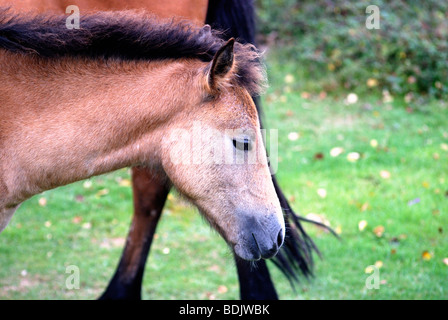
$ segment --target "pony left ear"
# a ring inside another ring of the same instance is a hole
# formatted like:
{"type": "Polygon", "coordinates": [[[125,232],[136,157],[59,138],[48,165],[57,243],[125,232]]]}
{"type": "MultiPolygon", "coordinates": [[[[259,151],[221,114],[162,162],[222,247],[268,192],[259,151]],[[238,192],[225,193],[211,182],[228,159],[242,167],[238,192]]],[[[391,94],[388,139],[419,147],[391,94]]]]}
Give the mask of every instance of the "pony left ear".
{"type": "Polygon", "coordinates": [[[211,64],[210,70],[208,74],[208,84],[212,90],[215,90],[220,79],[224,78],[231,69],[234,63],[234,45],[236,39],[232,38],[227,41],[227,43],[222,46],[216,53],[211,64]]]}

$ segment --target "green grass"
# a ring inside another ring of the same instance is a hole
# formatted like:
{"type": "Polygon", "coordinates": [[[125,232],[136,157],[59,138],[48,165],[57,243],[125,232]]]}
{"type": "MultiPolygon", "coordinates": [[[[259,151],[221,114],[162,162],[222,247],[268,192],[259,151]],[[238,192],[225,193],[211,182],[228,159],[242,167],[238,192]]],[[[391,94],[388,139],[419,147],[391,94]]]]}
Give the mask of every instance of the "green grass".
{"type": "MultiPolygon", "coordinates": [[[[446,103],[435,101],[408,109],[406,103],[397,97],[393,103],[384,103],[376,95],[360,96],[358,103],[347,105],[344,101],[345,93],[319,98],[317,93],[306,99],[302,97],[301,82],[283,83],[288,69],[271,61],[269,70],[272,86],[264,97],[265,118],[269,128],[278,129],[279,153],[277,158],[279,163],[278,178],[294,209],[304,216],[312,213],[329,221],[332,227],[340,232],[341,241],[310,224],[304,225],[322,252],[322,260],[315,256],[315,277],[301,282],[293,291],[284,277],[270,264],[276,285],[281,299],[448,299],[448,266],[443,262],[448,256],[448,150],[448,108],[446,103]],[[380,289],[367,289],[365,283],[367,276],[366,267],[380,263],[380,289]],[[361,158],[355,162],[347,161],[349,152],[358,152],[361,158]],[[329,151],[336,147],[344,148],[338,157],[332,157],[329,151]],[[290,132],[298,132],[299,138],[293,141],[287,138],[290,132]],[[357,225],[362,219],[368,223],[362,232],[357,225]],[[318,188],[326,189],[326,198],[317,195],[318,188]],[[389,178],[381,177],[381,171],[391,173],[389,178]],[[373,138],[379,143],[375,148],[371,144],[373,138]]],[[[0,299],[94,299],[100,295],[115,270],[130,223],[132,208],[128,168],[111,174],[91,179],[91,187],[82,182],[56,189],[34,197],[22,205],[0,237],[0,299]],[[66,289],[66,268],[69,264],[79,266],[81,283],[79,291],[66,289]],[[40,197],[47,199],[44,206],[39,204],[40,197]]],[[[235,299],[239,296],[236,272],[231,254],[224,242],[203,220],[196,211],[175,194],[171,194],[157,231],[145,273],[143,299],[235,299]]]]}

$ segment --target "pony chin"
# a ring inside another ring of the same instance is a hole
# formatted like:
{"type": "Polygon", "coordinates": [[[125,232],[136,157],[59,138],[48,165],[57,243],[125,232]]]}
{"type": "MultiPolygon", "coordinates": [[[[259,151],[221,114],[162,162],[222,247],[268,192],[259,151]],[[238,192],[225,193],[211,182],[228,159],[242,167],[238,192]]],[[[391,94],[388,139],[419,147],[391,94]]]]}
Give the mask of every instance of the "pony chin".
{"type": "Polygon", "coordinates": [[[237,244],[232,248],[237,256],[244,260],[249,261],[257,261],[261,259],[261,254],[258,248],[245,245],[237,244]]]}

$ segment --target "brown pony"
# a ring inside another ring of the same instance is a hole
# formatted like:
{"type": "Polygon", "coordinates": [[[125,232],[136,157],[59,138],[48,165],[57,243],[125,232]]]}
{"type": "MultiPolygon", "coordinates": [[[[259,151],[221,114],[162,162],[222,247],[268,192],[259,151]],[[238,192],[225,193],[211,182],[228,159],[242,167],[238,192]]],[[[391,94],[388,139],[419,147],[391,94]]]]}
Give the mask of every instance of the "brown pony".
{"type": "Polygon", "coordinates": [[[43,13],[43,12],[66,13],[67,6],[76,5],[82,13],[90,12],[118,10],[141,9],[154,14],[161,18],[182,17],[191,20],[199,25],[203,25],[206,18],[208,4],[208,0],[169,0],[165,1],[143,0],[22,0],[18,1],[6,0],[0,0],[0,4],[11,6],[16,12],[30,12],[28,11],[43,13]]]}
{"type": "Polygon", "coordinates": [[[4,228],[20,203],[40,192],[121,168],[135,165],[149,167],[170,182],[195,205],[242,259],[255,260],[274,256],[283,242],[285,229],[281,208],[268,170],[256,109],[250,96],[259,92],[264,73],[254,46],[237,44],[233,39],[226,42],[211,32],[209,27],[199,28],[185,22],[168,23],[131,11],[112,13],[104,12],[82,16],[82,28],[78,30],[66,29],[66,16],[16,16],[3,9],[0,15],[0,172],[0,229],[4,228]],[[190,133],[190,145],[177,141],[179,129],[190,133]],[[213,134],[204,137],[193,127],[199,124],[210,128],[213,134]],[[207,161],[184,161],[197,157],[198,151],[207,161]],[[226,161],[216,160],[219,151],[226,161]],[[211,151],[209,145],[219,146],[211,151]]]}
{"type": "MultiPolygon", "coordinates": [[[[168,0],[162,2],[154,0],[26,0],[17,1],[0,0],[0,5],[7,5],[19,13],[43,12],[66,13],[69,5],[77,5],[81,12],[94,12],[101,10],[143,9],[158,16],[167,18],[177,16],[191,20],[201,26],[205,22],[223,31],[226,38],[234,37],[247,43],[255,44],[254,1],[226,0],[168,0]]],[[[141,295],[141,285],[146,261],[160,216],[171,186],[167,181],[165,172],[159,173],[141,166],[132,168],[132,181],[134,212],[126,244],[117,269],[101,299],[139,299],[141,295]]],[[[313,263],[312,250],[318,252],[311,238],[307,235],[300,222],[305,219],[296,215],[279,185],[273,173],[271,178],[285,216],[287,227],[284,245],[277,255],[272,259],[274,263],[286,276],[290,281],[297,280],[298,271],[306,276],[310,275],[313,263]]],[[[259,261],[255,269],[252,262],[247,262],[234,254],[240,286],[240,295],[242,299],[278,299],[277,295],[264,259],[259,261]]],[[[261,108],[257,98],[253,97],[258,110],[261,108]]]]}

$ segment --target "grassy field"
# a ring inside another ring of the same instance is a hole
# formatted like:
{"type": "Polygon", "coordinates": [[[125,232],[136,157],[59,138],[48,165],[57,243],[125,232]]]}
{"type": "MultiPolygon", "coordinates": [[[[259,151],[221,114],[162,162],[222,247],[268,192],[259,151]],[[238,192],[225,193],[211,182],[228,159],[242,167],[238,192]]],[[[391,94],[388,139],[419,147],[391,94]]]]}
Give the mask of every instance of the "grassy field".
{"type": "MultiPolygon", "coordinates": [[[[278,164],[278,178],[296,211],[305,216],[327,222],[340,234],[340,240],[312,225],[305,226],[322,253],[322,259],[316,257],[315,278],[301,281],[294,292],[282,275],[270,265],[279,294],[281,299],[448,299],[448,103],[435,101],[419,105],[406,103],[403,99],[369,95],[345,99],[350,92],[333,95],[323,92],[309,93],[303,91],[299,75],[290,73],[288,65],[277,64],[273,59],[269,65],[271,87],[263,98],[266,122],[269,128],[278,130],[279,143],[278,164]],[[367,289],[366,284],[372,264],[379,270],[380,289],[367,289]]],[[[132,212],[129,170],[124,169],[117,172],[77,183],[36,196],[23,204],[0,237],[0,299],[93,299],[99,296],[113,274],[125,240],[132,212]],[[66,289],[66,267],[76,265],[80,271],[80,289],[66,289]]],[[[172,192],[158,229],[145,274],[143,299],[235,299],[239,296],[237,279],[232,256],[222,239],[208,226],[194,209],[172,192]]]]}

